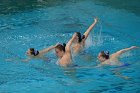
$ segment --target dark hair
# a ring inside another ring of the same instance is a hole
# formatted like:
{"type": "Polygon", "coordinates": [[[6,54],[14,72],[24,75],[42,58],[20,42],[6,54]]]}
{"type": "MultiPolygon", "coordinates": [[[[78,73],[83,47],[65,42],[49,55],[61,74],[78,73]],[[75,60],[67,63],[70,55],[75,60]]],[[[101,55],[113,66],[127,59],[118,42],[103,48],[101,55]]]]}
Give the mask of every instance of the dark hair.
{"type": "Polygon", "coordinates": [[[84,40],[85,36],[84,34],[82,37],[80,32],[76,32],[76,33],[78,37],[78,42],[80,43],[82,40],[83,38],[84,40]]]}
{"type": "Polygon", "coordinates": [[[101,56],[107,59],[109,59],[109,51],[101,51],[100,54],[101,52],[101,56]]]}
{"type": "Polygon", "coordinates": [[[39,54],[39,51],[35,51],[35,49],[34,48],[30,48],[30,52],[32,56],[33,54],[35,56],[39,54]]]}
{"type": "Polygon", "coordinates": [[[62,51],[66,52],[65,51],[66,44],[64,42],[62,46],[62,44],[59,44],[55,47],[61,51],[62,51]]]}
{"type": "Polygon", "coordinates": [[[34,48],[30,48],[30,53],[33,54],[34,54],[34,48]]]}

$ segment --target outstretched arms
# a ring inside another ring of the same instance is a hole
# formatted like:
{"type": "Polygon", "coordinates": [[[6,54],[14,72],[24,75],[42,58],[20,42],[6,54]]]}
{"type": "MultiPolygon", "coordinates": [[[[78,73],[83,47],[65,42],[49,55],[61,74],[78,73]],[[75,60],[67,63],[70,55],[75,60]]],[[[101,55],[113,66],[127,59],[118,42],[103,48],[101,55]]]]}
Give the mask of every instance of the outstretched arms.
{"type": "Polygon", "coordinates": [[[40,55],[42,55],[50,51],[56,47],[58,45],[56,44],[55,46],[51,46],[48,48],[44,49],[40,51],[39,52],[40,55]]]}
{"type": "Polygon", "coordinates": [[[85,41],[86,40],[89,34],[93,28],[96,24],[97,22],[97,18],[95,18],[94,21],[86,31],[84,34],[85,38],[82,40],[85,41]]]}
{"type": "Polygon", "coordinates": [[[117,53],[112,54],[115,55],[116,57],[121,55],[123,53],[133,49],[140,48],[136,46],[131,46],[130,48],[126,48],[116,52],[117,53]]]}

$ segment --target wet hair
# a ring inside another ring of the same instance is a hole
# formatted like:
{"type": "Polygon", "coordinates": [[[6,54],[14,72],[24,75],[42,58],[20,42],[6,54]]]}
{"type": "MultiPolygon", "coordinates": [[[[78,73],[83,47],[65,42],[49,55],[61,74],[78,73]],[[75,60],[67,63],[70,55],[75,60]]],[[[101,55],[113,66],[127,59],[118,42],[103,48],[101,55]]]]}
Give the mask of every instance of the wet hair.
{"type": "Polygon", "coordinates": [[[66,52],[65,51],[66,44],[64,42],[62,46],[62,44],[59,44],[55,47],[61,51],[62,51],[66,52]]]}
{"type": "Polygon", "coordinates": [[[84,34],[82,37],[80,32],[76,32],[76,33],[78,37],[78,42],[80,43],[82,40],[83,38],[84,40],[85,36],[84,34]]]}
{"type": "Polygon", "coordinates": [[[30,48],[30,51],[31,55],[37,56],[39,53],[39,51],[34,49],[35,48],[30,48]]]}
{"type": "Polygon", "coordinates": [[[109,59],[109,51],[101,51],[100,54],[101,52],[101,56],[107,59],[109,59]]]}

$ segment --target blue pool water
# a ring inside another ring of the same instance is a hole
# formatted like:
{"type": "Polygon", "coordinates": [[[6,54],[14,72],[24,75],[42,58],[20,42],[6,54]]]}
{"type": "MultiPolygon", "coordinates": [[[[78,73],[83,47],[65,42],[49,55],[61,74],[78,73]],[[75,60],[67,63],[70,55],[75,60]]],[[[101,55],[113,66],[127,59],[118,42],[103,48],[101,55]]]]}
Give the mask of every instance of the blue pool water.
{"type": "Polygon", "coordinates": [[[19,1],[14,0],[13,2],[6,0],[2,0],[0,6],[1,7],[0,12],[0,65],[0,93],[126,93],[140,93],[140,74],[140,51],[139,49],[128,52],[122,55],[120,61],[124,63],[128,63],[130,65],[123,67],[114,67],[106,66],[108,67],[94,68],[98,64],[97,57],[98,53],[102,50],[108,50],[112,53],[123,48],[129,47],[133,45],[140,46],[140,41],[139,37],[140,33],[140,8],[139,6],[140,2],[137,0],[132,1],[126,0],[126,2],[119,0],[70,0],[64,1],[62,0],[58,1],[54,0],[52,1],[44,0],[19,1]],[[98,17],[99,21],[94,30],[90,34],[90,36],[87,41],[87,45],[84,54],[82,54],[73,58],[75,64],[77,64],[81,67],[70,68],[64,69],[55,64],[57,60],[53,50],[46,55],[49,59],[48,61],[36,60],[32,60],[28,63],[24,63],[19,60],[26,58],[25,52],[28,48],[33,47],[39,50],[48,47],[57,43],[58,42],[62,43],[68,41],[71,37],[74,32],[79,31],[83,33],[93,21],[93,17],[98,17]],[[14,60],[12,62],[6,61],[7,58],[12,58],[14,60]]]}

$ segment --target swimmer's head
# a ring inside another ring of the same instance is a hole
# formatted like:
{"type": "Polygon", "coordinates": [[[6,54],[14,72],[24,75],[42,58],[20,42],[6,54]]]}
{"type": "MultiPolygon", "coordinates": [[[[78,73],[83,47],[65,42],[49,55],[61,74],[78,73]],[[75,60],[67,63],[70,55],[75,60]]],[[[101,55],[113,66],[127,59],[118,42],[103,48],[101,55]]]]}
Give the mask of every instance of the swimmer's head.
{"type": "Polygon", "coordinates": [[[103,62],[107,60],[108,58],[109,60],[109,51],[101,51],[98,56],[99,61],[103,62]]]}
{"type": "Polygon", "coordinates": [[[63,57],[63,56],[65,52],[65,48],[66,44],[64,42],[62,46],[62,44],[58,44],[55,48],[56,55],[60,58],[63,57]]]}
{"type": "Polygon", "coordinates": [[[34,56],[38,55],[39,53],[40,52],[34,49],[35,48],[31,48],[27,50],[26,54],[29,56],[33,55],[34,56]]]}
{"type": "Polygon", "coordinates": [[[79,42],[83,41],[81,40],[85,38],[84,34],[82,37],[80,32],[76,32],[77,36],[75,40],[75,42],[81,43],[79,42]]]}

